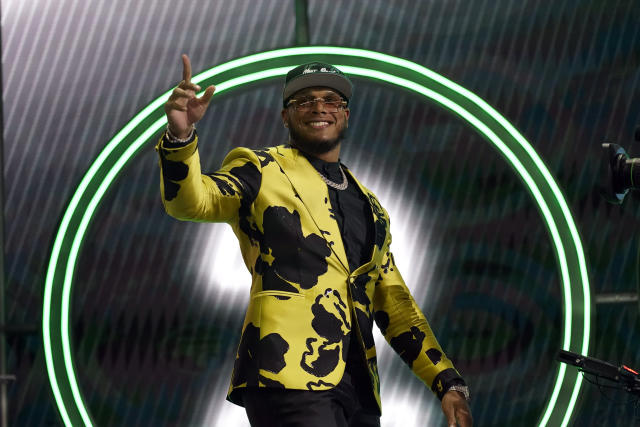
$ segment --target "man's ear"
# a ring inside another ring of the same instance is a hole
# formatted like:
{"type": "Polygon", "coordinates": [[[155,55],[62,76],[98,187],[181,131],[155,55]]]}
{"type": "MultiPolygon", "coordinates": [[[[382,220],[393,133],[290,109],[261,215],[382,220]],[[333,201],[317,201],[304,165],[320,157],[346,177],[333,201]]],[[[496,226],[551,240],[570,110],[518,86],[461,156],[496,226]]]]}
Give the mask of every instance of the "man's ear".
{"type": "Polygon", "coordinates": [[[284,127],[287,128],[289,127],[289,119],[287,113],[287,109],[283,108],[281,112],[281,115],[284,127]]]}
{"type": "Polygon", "coordinates": [[[350,113],[350,110],[347,108],[344,109],[345,117],[345,127],[348,127],[348,121],[350,113]]]}

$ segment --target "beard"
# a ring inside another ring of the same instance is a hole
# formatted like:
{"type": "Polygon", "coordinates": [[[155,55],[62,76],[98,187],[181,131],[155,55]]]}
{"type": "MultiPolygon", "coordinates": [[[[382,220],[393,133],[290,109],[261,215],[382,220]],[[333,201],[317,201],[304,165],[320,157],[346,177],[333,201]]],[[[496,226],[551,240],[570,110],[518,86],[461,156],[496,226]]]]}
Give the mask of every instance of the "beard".
{"type": "Polygon", "coordinates": [[[324,154],[332,150],[342,142],[346,137],[347,131],[347,127],[343,127],[343,128],[335,139],[323,140],[318,141],[318,140],[307,138],[300,133],[293,126],[289,128],[290,144],[294,147],[305,153],[312,155],[319,155],[324,154]]]}

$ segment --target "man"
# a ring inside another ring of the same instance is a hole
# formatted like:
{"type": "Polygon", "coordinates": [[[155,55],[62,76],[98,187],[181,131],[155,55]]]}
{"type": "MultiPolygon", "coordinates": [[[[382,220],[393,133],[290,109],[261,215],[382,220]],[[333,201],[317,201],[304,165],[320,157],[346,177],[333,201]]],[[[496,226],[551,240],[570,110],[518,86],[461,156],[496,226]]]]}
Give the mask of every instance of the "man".
{"type": "Polygon", "coordinates": [[[289,130],[289,144],[258,150],[236,148],[227,155],[219,172],[201,175],[194,124],[203,117],[215,89],[210,85],[199,99],[195,94],[201,88],[191,82],[190,58],[183,54],[183,79],[165,104],[168,126],[157,147],[160,157],[162,198],[167,213],[181,220],[229,222],[238,239],[243,259],[252,277],[250,296],[228,395],[230,401],[245,407],[251,426],[379,426],[380,408],[379,381],[372,328],[374,320],[391,346],[440,399],[449,425],[472,426],[467,386],[439,346],[423,314],[411,296],[392,258],[388,215],[371,192],[359,183],[347,168],[339,162],[339,154],[350,113],[348,103],[352,94],[352,83],[342,72],[328,64],[309,62],[288,72],[283,92],[282,122],[289,130]]]}

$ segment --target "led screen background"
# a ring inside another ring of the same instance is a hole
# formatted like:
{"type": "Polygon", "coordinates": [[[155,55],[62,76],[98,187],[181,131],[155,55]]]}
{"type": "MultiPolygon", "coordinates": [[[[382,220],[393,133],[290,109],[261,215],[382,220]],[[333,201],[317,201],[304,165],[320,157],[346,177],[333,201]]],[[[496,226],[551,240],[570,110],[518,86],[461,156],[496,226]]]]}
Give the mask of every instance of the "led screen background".
{"type": "MultiPolygon", "coordinates": [[[[561,343],[562,298],[557,265],[545,226],[524,186],[496,152],[460,120],[404,91],[357,78],[349,140],[342,158],[370,188],[375,189],[392,216],[395,256],[443,345],[473,387],[473,413],[479,425],[533,425],[539,418],[557,368],[554,356],[561,343]]],[[[132,116],[180,79],[180,52],[190,53],[196,71],[245,55],[295,44],[293,2],[191,2],[180,10],[169,2],[55,3],[2,2],[5,145],[7,308],[11,323],[40,325],[46,259],[64,208],[88,166],[108,141],[132,116]]],[[[482,3],[344,2],[309,2],[311,43],[367,48],[413,60],[470,89],[507,117],[532,143],[557,180],[571,206],[585,245],[594,293],[635,291],[637,242],[633,239],[638,200],[629,200],[621,207],[608,207],[591,194],[598,162],[592,151],[606,137],[632,148],[631,136],[638,117],[638,13],[629,2],[482,3]]],[[[120,177],[100,207],[81,252],[73,299],[73,349],[81,388],[96,425],[228,424],[239,412],[223,400],[248,291],[234,265],[235,244],[224,225],[183,224],[166,217],[159,202],[157,160],[150,145],[120,177]]],[[[287,137],[279,123],[280,83],[267,81],[216,101],[199,127],[203,166],[212,171],[232,146],[276,145],[287,137]]],[[[11,419],[20,426],[59,423],[45,372],[40,334],[9,336],[9,369],[19,377],[10,389],[11,419]]],[[[392,353],[380,356],[386,426],[394,420],[407,425],[439,420],[438,404],[392,353]]],[[[635,304],[597,305],[591,355],[618,363],[638,364],[635,304]]],[[[586,384],[573,419],[580,424],[614,420],[625,426],[634,411],[603,399],[598,390],[586,384]]]]}

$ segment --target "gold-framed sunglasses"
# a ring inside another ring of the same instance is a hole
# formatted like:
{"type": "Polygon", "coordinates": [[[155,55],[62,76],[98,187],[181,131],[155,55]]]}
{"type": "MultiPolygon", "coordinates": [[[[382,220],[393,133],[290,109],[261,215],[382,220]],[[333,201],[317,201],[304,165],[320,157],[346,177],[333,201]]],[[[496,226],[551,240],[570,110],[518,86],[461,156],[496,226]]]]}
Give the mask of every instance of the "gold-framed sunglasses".
{"type": "Polygon", "coordinates": [[[348,103],[341,98],[336,97],[320,98],[315,98],[306,97],[298,99],[292,99],[287,103],[287,107],[292,106],[295,110],[300,111],[309,111],[315,107],[316,103],[320,102],[324,105],[326,112],[334,113],[344,109],[348,103]]]}

